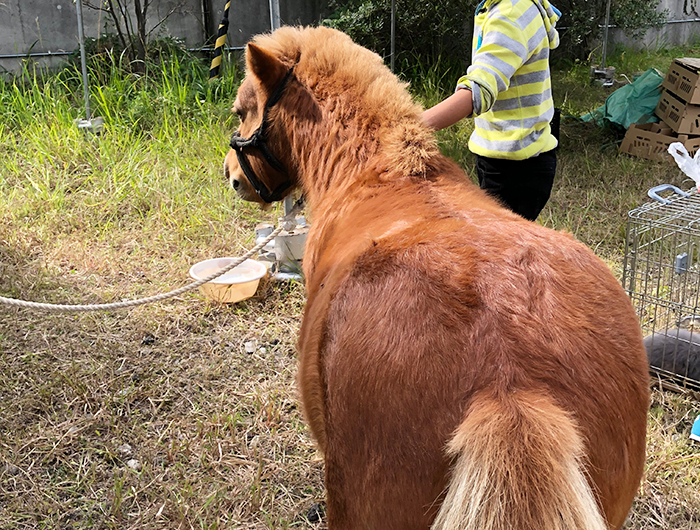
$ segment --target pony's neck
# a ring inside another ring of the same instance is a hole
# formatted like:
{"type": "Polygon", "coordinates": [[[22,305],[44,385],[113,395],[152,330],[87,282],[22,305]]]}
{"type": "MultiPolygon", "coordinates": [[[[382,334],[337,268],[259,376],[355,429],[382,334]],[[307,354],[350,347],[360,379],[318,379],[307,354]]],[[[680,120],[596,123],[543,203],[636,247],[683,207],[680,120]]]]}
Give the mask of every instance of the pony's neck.
{"type": "Polygon", "coordinates": [[[300,183],[311,207],[325,201],[330,196],[347,196],[349,191],[356,187],[375,187],[388,179],[395,182],[403,178],[420,175],[425,176],[434,162],[442,156],[439,151],[433,135],[421,122],[418,113],[384,119],[367,113],[363,115],[359,111],[335,103],[322,110],[322,118],[312,127],[293,127],[292,148],[298,157],[300,183]]]}

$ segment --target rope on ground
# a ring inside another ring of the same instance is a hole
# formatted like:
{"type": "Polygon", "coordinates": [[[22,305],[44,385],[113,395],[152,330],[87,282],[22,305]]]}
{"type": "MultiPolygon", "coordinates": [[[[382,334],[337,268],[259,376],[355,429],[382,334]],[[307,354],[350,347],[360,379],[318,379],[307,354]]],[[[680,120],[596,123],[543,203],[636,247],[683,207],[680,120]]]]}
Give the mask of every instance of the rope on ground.
{"type": "Polygon", "coordinates": [[[192,290],[226,273],[259,251],[284,229],[284,225],[280,224],[273,232],[257,245],[245,254],[235,260],[227,266],[208,276],[175,290],[146,298],[112,303],[87,305],[66,305],[31,302],[9,298],[0,297],[0,303],[10,306],[55,312],[82,312],[120,309],[142,305],[171,298],[192,290]]]}

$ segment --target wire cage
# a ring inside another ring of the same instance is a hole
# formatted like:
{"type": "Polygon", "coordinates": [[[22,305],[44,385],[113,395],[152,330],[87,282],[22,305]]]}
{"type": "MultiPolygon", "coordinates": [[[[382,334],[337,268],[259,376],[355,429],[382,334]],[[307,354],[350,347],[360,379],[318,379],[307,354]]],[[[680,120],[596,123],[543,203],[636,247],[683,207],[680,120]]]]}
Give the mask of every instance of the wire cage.
{"type": "Polygon", "coordinates": [[[645,337],[644,341],[650,365],[650,372],[658,378],[661,385],[671,388],[700,392],[700,196],[695,188],[686,193],[673,186],[663,185],[648,191],[653,200],[629,212],[622,284],[630,296],[638,314],[645,337]],[[668,190],[673,191],[672,195],[665,198],[658,194],[668,190]]]}

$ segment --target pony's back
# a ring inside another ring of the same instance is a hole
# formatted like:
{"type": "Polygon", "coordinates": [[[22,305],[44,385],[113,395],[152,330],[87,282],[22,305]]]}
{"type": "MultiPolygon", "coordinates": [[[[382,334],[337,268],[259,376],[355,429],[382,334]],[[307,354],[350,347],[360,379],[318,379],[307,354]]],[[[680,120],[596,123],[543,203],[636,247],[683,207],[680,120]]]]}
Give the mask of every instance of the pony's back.
{"type": "MultiPolygon", "coordinates": [[[[407,185],[413,194],[394,184],[385,196],[379,188],[347,214],[348,222],[336,221],[331,245],[352,246],[362,234],[372,233],[372,245],[354,257],[338,285],[327,276],[323,288],[335,294],[326,307],[313,297],[305,318],[312,322],[316,308],[326,316],[321,354],[327,397],[324,407],[330,519],[337,528],[417,529],[432,526],[437,530],[599,530],[621,527],[638,486],[643,467],[648,386],[641,334],[630,301],[606,266],[582,245],[567,236],[524,221],[510,213],[480,206],[481,194],[438,180],[407,185]],[[450,196],[464,200],[462,209],[451,203],[450,196]],[[393,206],[379,214],[381,203],[393,206]]],[[[329,264],[339,253],[332,248],[316,262],[316,275],[338,266],[329,264]]]]}

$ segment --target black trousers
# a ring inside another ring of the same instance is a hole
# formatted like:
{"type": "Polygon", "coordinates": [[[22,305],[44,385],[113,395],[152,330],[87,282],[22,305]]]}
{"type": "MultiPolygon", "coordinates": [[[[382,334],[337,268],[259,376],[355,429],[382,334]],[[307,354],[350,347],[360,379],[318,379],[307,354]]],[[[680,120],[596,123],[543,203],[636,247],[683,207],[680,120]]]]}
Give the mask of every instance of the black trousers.
{"type": "Polygon", "coordinates": [[[525,160],[512,160],[498,159],[476,156],[476,165],[478,180],[481,188],[504,204],[508,208],[529,220],[534,221],[546,204],[551,194],[557,163],[556,150],[552,150],[525,160]]]}

